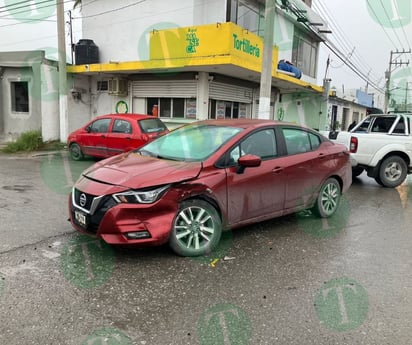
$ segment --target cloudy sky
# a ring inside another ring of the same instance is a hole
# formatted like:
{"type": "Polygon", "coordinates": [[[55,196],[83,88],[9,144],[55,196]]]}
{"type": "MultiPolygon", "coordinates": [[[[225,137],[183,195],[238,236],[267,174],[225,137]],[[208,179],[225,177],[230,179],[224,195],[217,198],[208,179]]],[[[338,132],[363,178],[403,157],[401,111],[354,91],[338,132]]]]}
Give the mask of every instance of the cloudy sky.
{"type": "MultiPolygon", "coordinates": [[[[412,35],[412,0],[313,0],[312,8],[328,21],[332,34],[328,34],[331,49],[324,46],[320,55],[320,61],[318,82],[320,86],[325,75],[332,80],[332,86],[339,90],[357,88],[366,88],[367,82],[363,79],[370,79],[368,86],[368,91],[373,93],[373,86],[383,89],[385,85],[385,71],[389,68],[390,52],[407,50],[411,49],[412,35]],[[326,68],[328,56],[330,60],[329,68],[326,68]],[[344,62],[350,63],[352,69],[347,67],[344,62]],[[358,74],[364,75],[362,79],[358,74]]],[[[57,48],[56,20],[53,14],[53,6],[44,6],[45,1],[36,0],[30,1],[32,11],[27,11],[27,4],[22,5],[22,0],[0,0],[0,51],[7,51],[20,50],[23,43],[26,50],[37,49],[45,49],[49,58],[57,57],[57,48]],[[12,6],[16,9],[11,19],[8,10],[12,6]],[[39,18],[47,18],[47,20],[35,20],[39,18]],[[18,6],[26,6],[20,10],[18,6]],[[28,19],[32,24],[26,24],[28,19]]],[[[392,65],[392,88],[404,95],[405,86],[412,88],[412,54],[398,54],[397,61],[411,61],[411,65],[399,67],[392,65]]],[[[81,38],[79,20],[73,19],[73,38],[74,44],[81,38]]],[[[65,1],[66,10],[73,8],[73,1],[65,1]]],[[[73,12],[73,18],[79,17],[79,13],[73,12]]],[[[70,43],[70,34],[65,39],[70,43]]],[[[68,24],[65,31],[70,32],[68,24]]],[[[67,14],[65,19],[69,21],[67,14]]],[[[70,51],[68,46],[68,56],[70,51]]]]}
{"type": "MultiPolygon", "coordinates": [[[[30,1],[16,0],[0,0],[0,51],[14,51],[27,50],[45,50],[47,58],[57,59],[57,34],[55,10],[55,1],[35,0],[30,1]]],[[[70,62],[70,17],[67,12],[73,9],[73,1],[64,0],[65,7],[66,35],[68,62],[70,62]]],[[[80,20],[73,19],[73,39],[75,44],[80,38],[80,20]]],[[[72,11],[72,17],[79,17],[78,10],[72,11]]]]}
{"type": "MultiPolygon", "coordinates": [[[[357,70],[370,79],[372,83],[382,88],[385,86],[385,71],[389,69],[389,64],[391,51],[409,51],[412,43],[412,6],[410,0],[313,0],[313,8],[325,18],[326,18],[333,33],[328,36],[333,45],[342,53],[339,57],[334,54],[331,49],[323,49],[320,58],[321,66],[319,75],[322,79],[325,73],[326,61],[329,55],[331,60],[327,76],[332,79],[332,83],[338,90],[344,88],[365,88],[367,83],[343,63],[342,58],[355,66],[357,70]]],[[[399,66],[391,65],[392,75],[391,80],[392,88],[398,87],[399,92],[403,95],[406,83],[410,81],[411,83],[408,87],[412,88],[411,65],[403,65],[399,66]]],[[[412,65],[412,53],[393,54],[393,61],[405,62],[409,60],[412,65]]],[[[373,93],[373,87],[369,85],[368,91],[373,93]]]]}

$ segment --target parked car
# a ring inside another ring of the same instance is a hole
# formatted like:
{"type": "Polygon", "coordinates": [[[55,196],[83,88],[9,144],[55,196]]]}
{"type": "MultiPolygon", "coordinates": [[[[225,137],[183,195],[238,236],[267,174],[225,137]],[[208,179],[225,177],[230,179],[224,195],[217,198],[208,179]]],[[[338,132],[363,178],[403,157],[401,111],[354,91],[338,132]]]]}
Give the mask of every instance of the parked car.
{"type": "Polygon", "coordinates": [[[158,137],[168,132],[168,128],[160,119],[149,115],[135,114],[109,114],[97,117],[81,128],[71,133],[68,137],[67,143],[72,159],[77,160],[81,160],[86,155],[100,158],[104,158],[112,156],[138,148],[158,137]]]}
{"type": "Polygon", "coordinates": [[[336,142],[346,145],[350,151],[351,159],[353,167],[353,176],[357,176],[366,171],[368,177],[374,178],[377,183],[384,187],[393,188],[398,186],[404,182],[408,174],[412,174],[412,135],[411,130],[412,118],[412,114],[402,113],[394,113],[390,114],[383,114],[369,115],[349,132],[339,132],[335,138],[336,142]]]}
{"type": "Polygon", "coordinates": [[[196,122],[176,129],[137,150],[98,162],[83,172],[74,186],[69,198],[69,210],[71,223],[76,230],[101,238],[109,244],[158,245],[168,242],[177,254],[185,256],[205,255],[217,246],[223,230],[231,229],[310,208],[318,217],[330,217],[336,212],[342,193],[348,189],[352,180],[349,154],[345,146],[335,143],[313,130],[289,123],[252,119],[210,120],[196,122]]]}

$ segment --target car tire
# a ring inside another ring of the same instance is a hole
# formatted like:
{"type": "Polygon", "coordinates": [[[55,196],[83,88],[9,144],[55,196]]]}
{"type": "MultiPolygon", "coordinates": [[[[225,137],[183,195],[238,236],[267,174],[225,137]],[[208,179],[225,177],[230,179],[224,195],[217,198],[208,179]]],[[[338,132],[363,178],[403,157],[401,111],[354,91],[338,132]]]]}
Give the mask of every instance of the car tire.
{"type": "Polygon", "coordinates": [[[353,167],[352,168],[352,177],[357,177],[363,173],[364,169],[364,168],[357,166],[353,167]]]}
{"type": "Polygon", "coordinates": [[[397,156],[390,156],[383,160],[380,166],[378,176],[381,182],[382,182],[382,186],[389,188],[393,188],[399,186],[405,179],[407,175],[407,165],[405,161],[401,157],[397,156]]]}
{"type": "Polygon", "coordinates": [[[328,178],[325,182],[320,189],[316,202],[312,210],[318,217],[325,218],[332,216],[336,211],[339,205],[340,200],[341,196],[341,188],[339,182],[334,178],[328,178]]]}
{"type": "Polygon", "coordinates": [[[174,219],[169,244],[174,252],[181,256],[197,256],[206,255],[212,252],[217,246],[220,240],[222,232],[222,226],[221,219],[215,208],[209,203],[203,200],[193,199],[194,200],[185,201],[181,203],[178,211],[174,219]]]}
{"type": "Polygon", "coordinates": [[[76,143],[72,143],[69,147],[70,154],[72,159],[76,161],[82,160],[84,157],[83,153],[80,146],[76,143]]]}
{"type": "Polygon", "coordinates": [[[382,181],[379,176],[377,176],[374,178],[377,183],[381,186],[385,186],[384,185],[382,181]]]}

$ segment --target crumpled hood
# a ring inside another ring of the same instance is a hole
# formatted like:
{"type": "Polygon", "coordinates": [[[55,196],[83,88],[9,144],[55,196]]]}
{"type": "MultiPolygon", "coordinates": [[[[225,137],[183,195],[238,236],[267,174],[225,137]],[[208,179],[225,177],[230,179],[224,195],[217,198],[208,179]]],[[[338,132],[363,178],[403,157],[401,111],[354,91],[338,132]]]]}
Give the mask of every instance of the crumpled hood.
{"type": "Polygon", "coordinates": [[[109,158],[95,164],[83,172],[83,177],[107,184],[122,186],[133,189],[141,188],[178,182],[195,178],[200,172],[202,166],[201,162],[194,162],[174,161],[144,156],[132,152],[109,158]]]}

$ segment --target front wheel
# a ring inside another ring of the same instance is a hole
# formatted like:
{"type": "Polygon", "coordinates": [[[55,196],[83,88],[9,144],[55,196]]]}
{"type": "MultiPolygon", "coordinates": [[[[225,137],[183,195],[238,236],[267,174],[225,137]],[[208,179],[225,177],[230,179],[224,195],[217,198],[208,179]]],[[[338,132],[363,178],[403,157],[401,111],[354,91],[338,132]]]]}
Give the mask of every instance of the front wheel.
{"type": "Polygon", "coordinates": [[[402,183],[405,179],[407,175],[407,165],[401,157],[397,156],[390,156],[383,160],[380,166],[378,175],[381,182],[384,187],[392,188],[396,187],[402,183]]]}
{"type": "Polygon", "coordinates": [[[200,200],[190,200],[182,203],[179,208],[174,220],[169,243],[173,251],[179,255],[184,256],[197,256],[206,255],[212,252],[217,246],[220,240],[222,232],[222,228],[220,216],[214,207],[206,201],[200,200]]]}
{"type": "Polygon", "coordinates": [[[316,215],[322,218],[326,218],[332,216],[336,211],[338,207],[341,196],[341,188],[339,182],[334,178],[329,178],[324,183],[321,188],[315,204],[312,210],[316,215]]]}
{"type": "Polygon", "coordinates": [[[76,161],[82,160],[84,157],[83,153],[80,146],[76,143],[72,143],[69,147],[70,154],[72,159],[76,161]]]}

